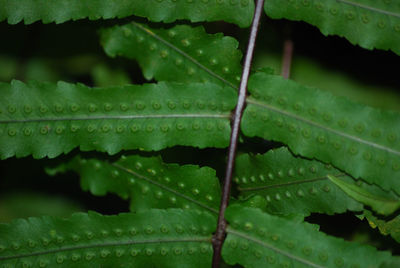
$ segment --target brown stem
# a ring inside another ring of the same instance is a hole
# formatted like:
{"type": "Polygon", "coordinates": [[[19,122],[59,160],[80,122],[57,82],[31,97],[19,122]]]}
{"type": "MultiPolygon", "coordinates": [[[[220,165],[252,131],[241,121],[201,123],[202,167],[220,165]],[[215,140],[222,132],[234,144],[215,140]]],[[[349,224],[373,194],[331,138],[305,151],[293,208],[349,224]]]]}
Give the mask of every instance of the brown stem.
{"type": "Polygon", "coordinates": [[[232,177],[235,160],[238,139],[241,120],[245,104],[248,80],[250,72],[254,51],[258,28],[264,4],[264,0],[257,0],[256,7],[254,15],[247,49],[239,90],[238,102],[234,112],[230,142],[228,153],[228,159],[226,168],[225,179],[220,206],[217,230],[213,238],[213,245],[214,251],[212,263],[212,268],[219,268],[221,261],[221,253],[222,247],[226,234],[226,226],[227,224],[224,215],[229,202],[232,177]]]}
{"type": "Polygon", "coordinates": [[[283,52],[282,65],[282,69],[281,74],[285,79],[289,79],[290,75],[292,59],[293,55],[293,50],[294,48],[293,41],[289,39],[288,39],[284,41],[283,52]]]}

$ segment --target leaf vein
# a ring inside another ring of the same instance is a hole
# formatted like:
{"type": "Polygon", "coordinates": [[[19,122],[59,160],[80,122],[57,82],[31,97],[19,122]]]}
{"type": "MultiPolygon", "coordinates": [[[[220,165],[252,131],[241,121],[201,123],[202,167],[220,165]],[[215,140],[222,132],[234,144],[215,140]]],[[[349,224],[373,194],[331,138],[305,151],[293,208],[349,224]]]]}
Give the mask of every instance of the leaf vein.
{"type": "Polygon", "coordinates": [[[169,243],[193,242],[210,242],[210,238],[200,237],[195,238],[181,239],[173,239],[163,240],[165,239],[146,240],[136,241],[132,240],[121,242],[112,242],[96,244],[76,246],[66,247],[62,248],[36,252],[16,255],[10,256],[0,256],[0,260],[7,260],[20,258],[36,256],[49,254],[68,251],[84,249],[93,248],[105,247],[120,246],[125,246],[141,244],[146,244],[169,243]]]}
{"type": "Polygon", "coordinates": [[[317,268],[325,268],[325,266],[321,266],[299,257],[284,251],[258,239],[256,239],[246,234],[233,229],[229,227],[227,229],[228,234],[229,233],[238,236],[241,238],[245,239],[257,244],[261,245],[262,247],[267,248],[277,253],[285,256],[289,258],[309,266],[317,268]]]}
{"type": "Polygon", "coordinates": [[[375,148],[378,149],[400,156],[400,151],[398,151],[370,141],[361,139],[361,138],[353,136],[349,134],[345,133],[339,131],[320,124],[316,122],[309,120],[297,115],[291,113],[272,106],[262,103],[256,101],[251,99],[247,99],[248,104],[249,103],[266,109],[295,119],[303,122],[310,125],[324,130],[343,137],[375,148]]]}
{"type": "Polygon", "coordinates": [[[177,47],[173,44],[169,42],[152,31],[134,22],[132,22],[133,25],[147,34],[151,36],[157,40],[161,42],[192,62],[194,64],[205,71],[209,74],[217,79],[218,79],[229,86],[235,89],[239,88],[221,76],[214,72],[210,69],[182,50],[177,47]]]}
{"type": "Polygon", "coordinates": [[[111,163],[111,165],[122,170],[123,171],[135,176],[148,182],[161,188],[174,194],[198,205],[215,213],[219,212],[215,209],[210,207],[196,200],[177,191],[150,179],[142,175],[137,173],[132,170],[119,165],[114,163],[111,163]]]}
{"type": "Polygon", "coordinates": [[[71,117],[49,118],[42,118],[22,119],[18,119],[0,120],[0,124],[17,123],[25,123],[57,121],[77,121],[94,120],[125,119],[151,119],[158,118],[162,119],[171,118],[230,118],[230,114],[163,114],[156,114],[152,115],[128,115],[104,116],[82,117],[71,117]]]}
{"type": "Polygon", "coordinates": [[[395,17],[400,18],[400,14],[377,8],[366,5],[351,1],[345,0],[335,0],[338,2],[349,5],[372,11],[375,12],[395,17]]]}

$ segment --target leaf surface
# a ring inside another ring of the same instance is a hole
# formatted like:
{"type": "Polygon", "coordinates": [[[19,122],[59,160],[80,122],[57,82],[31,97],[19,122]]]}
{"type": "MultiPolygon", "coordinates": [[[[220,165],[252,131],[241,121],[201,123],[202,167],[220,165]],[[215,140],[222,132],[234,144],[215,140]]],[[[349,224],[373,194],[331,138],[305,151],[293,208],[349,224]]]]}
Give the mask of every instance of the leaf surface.
{"type": "Polygon", "coordinates": [[[199,212],[176,210],[151,210],[146,212],[134,214],[130,213],[111,216],[105,216],[92,212],[75,214],[67,219],[49,217],[22,219],[16,220],[9,224],[0,224],[0,264],[5,267],[114,267],[128,264],[133,267],[210,267],[212,255],[211,235],[215,228],[215,219],[211,215],[199,212]]]}
{"type": "Polygon", "coordinates": [[[314,225],[303,222],[293,222],[286,219],[264,213],[257,209],[238,206],[232,206],[226,210],[226,218],[229,223],[227,230],[228,235],[224,243],[222,254],[224,259],[227,263],[232,265],[237,263],[242,265],[247,268],[252,267],[313,267],[317,268],[328,267],[378,267],[385,262],[392,260],[390,252],[380,252],[370,246],[345,241],[335,237],[331,237],[317,230],[314,225]]]}
{"type": "Polygon", "coordinates": [[[262,209],[270,213],[285,215],[295,213],[301,213],[308,215],[311,213],[325,213],[329,214],[342,213],[348,210],[357,211],[361,211],[364,206],[349,196],[327,178],[327,174],[334,174],[342,179],[355,183],[353,179],[347,176],[341,171],[317,161],[293,156],[285,147],[277,149],[270,151],[262,155],[253,155],[243,154],[237,158],[235,172],[235,181],[238,187],[241,199],[245,200],[256,195],[262,197],[265,203],[262,209]]]}
{"type": "Polygon", "coordinates": [[[260,73],[253,75],[249,83],[249,90],[252,94],[247,100],[247,107],[244,113],[241,127],[244,134],[251,137],[256,136],[285,143],[296,154],[310,158],[315,158],[324,162],[332,164],[356,178],[361,178],[372,184],[376,184],[386,190],[392,190],[400,192],[400,117],[399,113],[378,110],[370,107],[351,102],[344,98],[334,96],[329,93],[306,87],[280,77],[260,73]]]}
{"type": "Polygon", "coordinates": [[[346,38],[353,44],[368,49],[372,49],[376,48],[386,50],[391,50],[400,56],[400,7],[397,1],[355,0],[271,0],[265,2],[264,10],[271,17],[277,19],[285,18],[297,21],[304,21],[318,27],[324,35],[338,35],[346,38]]]}
{"type": "Polygon", "coordinates": [[[189,20],[193,22],[208,21],[216,21],[221,20],[237,24],[242,27],[248,27],[251,23],[254,10],[254,2],[249,0],[178,0],[174,1],[166,0],[121,0],[117,1],[103,0],[21,0],[17,1],[11,0],[0,0],[0,21],[7,20],[11,24],[15,24],[22,21],[26,24],[30,24],[40,20],[44,23],[62,23],[69,20],[76,20],[88,18],[91,20],[104,19],[121,18],[133,15],[147,18],[152,21],[168,23],[183,19],[189,20]]]}
{"type": "Polygon", "coordinates": [[[341,189],[347,194],[356,200],[370,207],[375,211],[381,214],[388,215],[392,214],[395,211],[400,207],[400,200],[390,199],[388,197],[376,195],[356,185],[347,182],[332,175],[327,175],[330,181],[337,185],[341,189]]]}
{"type": "Polygon", "coordinates": [[[176,164],[167,164],[163,163],[160,157],[145,157],[134,155],[122,157],[116,161],[105,161],[93,158],[89,159],[76,157],[67,163],[63,163],[53,171],[62,171],[73,170],[80,174],[81,178],[81,185],[84,190],[88,190],[95,195],[105,195],[108,193],[115,193],[125,199],[131,199],[131,205],[130,207],[132,211],[140,211],[152,208],[180,208],[205,210],[209,212],[217,213],[218,209],[221,191],[218,179],[215,170],[208,167],[200,167],[193,165],[188,165],[180,166],[176,164]]]}
{"type": "Polygon", "coordinates": [[[212,81],[223,86],[226,85],[236,88],[241,74],[241,52],[238,48],[238,42],[232,37],[224,36],[220,33],[216,34],[207,34],[202,26],[194,27],[186,25],[179,25],[168,29],[158,28],[152,28],[144,24],[140,24],[133,22],[126,25],[109,28],[101,31],[101,42],[105,51],[109,56],[114,57],[117,55],[137,60],[142,68],[145,78],[149,80],[154,78],[159,81],[196,82],[212,81]]]}
{"type": "Polygon", "coordinates": [[[102,88],[90,88],[80,84],[76,85],[62,82],[55,84],[33,82],[26,84],[15,80],[10,84],[0,83],[0,155],[2,159],[13,156],[22,157],[32,154],[36,159],[47,156],[51,158],[70,151],[78,145],[82,151],[96,150],[114,154],[124,149],[158,150],[175,145],[183,145],[201,147],[224,147],[228,145],[230,132],[230,110],[236,105],[235,92],[227,90],[213,84],[189,84],[164,83],[102,88]]]}

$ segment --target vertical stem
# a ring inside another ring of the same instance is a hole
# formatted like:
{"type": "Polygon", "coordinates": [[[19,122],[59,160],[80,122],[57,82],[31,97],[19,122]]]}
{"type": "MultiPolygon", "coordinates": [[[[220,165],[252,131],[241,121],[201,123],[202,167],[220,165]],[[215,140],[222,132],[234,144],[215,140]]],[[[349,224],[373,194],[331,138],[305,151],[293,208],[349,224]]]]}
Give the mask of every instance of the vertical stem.
{"type": "Polygon", "coordinates": [[[285,40],[283,46],[282,66],[281,70],[281,74],[285,79],[289,79],[290,77],[291,68],[293,55],[294,45],[293,41],[291,40],[292,32],[291,24],[286,24],[283,30],[284,32],[285,40]]]}
{"type": "Polygon", "coordinates": [[[288,39],[284,41],[283,51],[282,66],[281,74],[285,79],[289,79],[290,75],[292,59],[293,55],[293,47],[294,49],[293,41],[289,39],[288,39]]]}
{"type": "Polygon", "coordinates": [[[229,148],[228,153],[228,160],[226,168],[225,178],[222,195],[219,213],[217,230],[214,236],[213,241],[214,252],[212,264],[214,268],[219,268],[221,261],[221,253],[222,247],[226,234],[226,223],[224,215],[229,202],[233,171],[234,167],[240,124],[246,100],[247,86],[249,76],[253,57],[258,28],[264,4],[264,0],[257,0],[255,11],[254,15],[247,49],[239,90],[238,102],[234,112],[234,114],[229,148]]]}

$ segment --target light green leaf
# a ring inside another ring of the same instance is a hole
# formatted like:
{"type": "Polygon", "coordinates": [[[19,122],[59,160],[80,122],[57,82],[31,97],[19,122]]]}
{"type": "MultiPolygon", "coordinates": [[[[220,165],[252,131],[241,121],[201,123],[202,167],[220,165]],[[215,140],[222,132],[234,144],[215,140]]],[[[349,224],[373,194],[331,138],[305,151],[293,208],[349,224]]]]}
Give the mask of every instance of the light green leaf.
{"type": "Polygon", "coordinates": [[[123,26],[116,26],[101,31],[101,42],[107,54],[112,57],[121,56],[137,60],[142,68],[145,78],[149,80],[154,78],[159,81],[196,82],[212,81],[223,86],[226,85],[236,88],[240,79],[241,71],[241,52],[238,48],[238,42],[233,38],[224,36],[220,33],[216,34],[207,34],[202,26],[194,27],[186,25],[180,25],[167,29],[162,29],[151,28],[146,25],[133,22],[123,26]]]}
{"type": "Polygon", "coordinates": [[[20,157],[32,154],[36,159],[47,156],[51,158],[70,151],[78,145],[82,151],[97,150],[114,154],[124,149],[158,150],[175,145],[183,145],[201,147],[224,147],[228,145],[230,134],[230,111],[236,105],[235,92],[225,89],[213,84],[190,84],[164,83],[102,88],[89,88],[81,84],[72,84],[60,82],[56,85],[36,82],[26,84],[15,80],[10,84],[0,83],[0,155],[2,159],[14,156],[20,157]]]}
{"type": "Polygon", "coordinates": [[[257,209],[250,208],[246,208],[239,206],[230,206],[226,212],[226,218],[229,223],[227,230],[228,235],[224,243],[222,254],[224,259],[227,263],[232,265],[237,263],[242,265],[247,268],[252,267],[313,267],[317,268],[328,267],[378,267],[385,262],[389,261],[393,258],[389,252],[380,252],[370,246],[345,241],[335,237],[331,237],[317,230],[314,225],[303,222],[295,222],[282,218],[264,213],[257,209]]]}
{"type": "Polygon", "coordinates": [[[387,197],[376,195],[358,186],[349,183],[332,175],[327,175],[330,181],[337,185],[341,189],[347,194],[351,197],[360,202],[371,207],[375,211],[381,214],[388,215],[392,214],[395,211],[400,207],[400,200],[388,199],[387,197]]]}
{"type": "Polygon", "coordinates": [[[351,102],[344,98],[334,96],[329,93],[306,87],[280,77],[259,73],[252,76],[249,83],[249,90],[251,95],[247,100],[247,105],[242,122],[242,130],[246,136],[256,136],[285,143],[296,154],[310,158],[315,158],[324,162],[332,164],[356,178],[362,178],[371,184],[375,184],[386,190],[391,189],[400,193],[400,113],[378,110],[370,107],[351,102]]]}
{"type": "Polygon", "coordinates": [[[158,157],[144,157],[132,155],[126,157],[124,156],[116,161],[104,161],[93,158],[89,159],[78,157],[73,158],[71,161],[62,164],[51,172],[64,172],[70,170],[76,171],[81,177],[81,185],[84,190],[88,190],[95,195],[105,195],[108,193],[114,193],[125,199],[131,199],[131,205],[130,207],[132,211],[140,211],[152,208],[193,208],[210,212],[218,213],[218,209],[221,191],[218,179],[215,170],[208,167],[200,167],[193,165],[188,165],[180,166],[176,164],[166,164],[158,157]]]}
{"type": "Polygon", "coordinates": [[[389,235],[395,240],[399,243],[400,243],[400,214],[395,217],[391,219],[383,219],[379,218],[376,216],[371,212],[367,210],[364,210],[364,212],[361,217],[362,218],[366,218],[369,224],[373,229],[378,228],[379,232],[384,235],[389,235]]]}
{"type": "Polygon", "coordinates": [[[152,21],[169,23],[177,20],[186,19],[193,22],[208,21],[223,21],[235,23],[242,27],[248,27],[251,23],[254,11],[254,2],[249,0],[220,0],[216,1],[202,0],[179,0],[175,1],[163,0],[121,0],[117,1],[103,0],[54,0],[50,1],[44,0],[0,0],[0,21],[6,20],[11,24],[15,24],[23,21],[26,25],[40,20],[44,23],[62,23],[69,20],[76,20],[88,18],[91,20],[121,18],[133,15],[147,18],[152,21]]]}
{"type": "Polygon", "coordinates": [[[312,213],[324,213],[328,214],[341,213],[345,212],[346,210],[361,211],[363,206],[345,193],[333,183],[328,180],[327,174],[333,174],[349,182],[355,183],[353,179],[348,176],[341,171],[317,161],[295,157],[284,147],[270,151],[262,155],[252,155],[244,154],[238,157],[236,161],[235,176],[234,180],[236,183],[240,194],[239,198],[245,200],[250,199],[247,202],[256,198],[253,202],[260,198],[252,196],[260,196],[264,199],[265,205],[261,208],[270,213],[284,215],[295,213],[302,213],[305,215],[312,213]]]}
{"type": "Polygon", "coordinates": [[[265,2],[264,10],[271,17],[277,19],[285,18],[297,21],[304,21],[318,27],[324,35],[337,35],[342,36],[349,40],[352,44],[360,46],[367,49],[372,49],[376,48],[386,50],[391,50],[400,56],[400,8],[398,1],[356,0],[270,0],[265,2]]]}
{"type": "Polygon", "coordinates": [[[215,218],[208,214],[194,211],[171,210],[153,210],[135,214],[131,213],[114,216],[104,216],[93,212],[87,213],[78,213],[67,219],[49,217],[22,219],[16,220],[9,224],[0,224],[0,266],[6,267],[121,267],[127,264],[131,267],[166,267],[170,268],[181,267],[210,267],[212,255],[211,237],[216,225],[215,218]]]}

